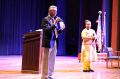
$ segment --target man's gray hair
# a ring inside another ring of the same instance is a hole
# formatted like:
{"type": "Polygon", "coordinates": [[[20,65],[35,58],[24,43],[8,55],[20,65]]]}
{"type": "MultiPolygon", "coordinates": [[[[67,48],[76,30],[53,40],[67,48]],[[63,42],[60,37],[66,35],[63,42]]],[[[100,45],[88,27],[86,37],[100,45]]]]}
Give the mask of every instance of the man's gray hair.
{"type": "Polygon", "coordinates": [[[57,12],[57,6],[52,5],[49,7],[49,11],[52,10],[56,10],[57,12]]]}

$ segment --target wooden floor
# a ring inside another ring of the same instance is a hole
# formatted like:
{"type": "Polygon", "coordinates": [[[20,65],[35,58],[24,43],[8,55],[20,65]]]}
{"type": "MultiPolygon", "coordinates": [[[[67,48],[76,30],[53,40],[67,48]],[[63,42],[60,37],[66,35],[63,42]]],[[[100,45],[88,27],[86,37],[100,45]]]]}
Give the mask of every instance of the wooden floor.
{"type": "MultiPolygon", "coordinates": [[[[77,57],[57,57],[56,59],[55,72],[53,76],[56,79],[120,79],[120,69],[117,68],[109,69],[106,68],[106,63],[104,62],[93,62],[93,67],[94,65],[93,70],[94,68],[95,72],[90,72],[92,73],[86,72],[82,72],[82,65],[77,59],[77,57]]],[[[21,73],[21,67],[22,57],[20,56],[0,56],[0,79],[40,79],[41,75],[42,74],[25,74],[21,73]]],[[[116,63],[115,65],[116,61],[114,64],[115,67],[116,63]]]]}

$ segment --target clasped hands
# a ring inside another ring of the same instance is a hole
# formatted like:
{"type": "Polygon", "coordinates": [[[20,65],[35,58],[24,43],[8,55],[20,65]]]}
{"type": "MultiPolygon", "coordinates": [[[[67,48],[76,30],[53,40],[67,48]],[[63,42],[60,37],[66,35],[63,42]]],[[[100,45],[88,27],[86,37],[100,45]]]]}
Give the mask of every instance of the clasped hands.
{"type": "Polygon", "coordinates": [[[60,24],[60,28],[61,30],[65,29],[65,25],[63,21],[62,20],[61,22],[59,18],[56,18],[53,23],[55,26],[59,21],[60,24]]]}

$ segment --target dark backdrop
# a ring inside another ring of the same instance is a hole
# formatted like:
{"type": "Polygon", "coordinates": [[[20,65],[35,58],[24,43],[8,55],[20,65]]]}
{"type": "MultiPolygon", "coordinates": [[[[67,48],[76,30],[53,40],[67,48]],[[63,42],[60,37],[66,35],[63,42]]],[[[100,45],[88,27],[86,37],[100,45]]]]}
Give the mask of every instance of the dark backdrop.
{"type": "MultiPolygon", "coordinates": [[[[81,36],[81,32],[84,27],[84,20],[87,19],[91,20],[92,22],[92,28],[96,30],[97,26],[96,21],[98,17],[98,11],[101,10],[106,9],[103,11],[107,11],[109,16],[107,19],[107,23],[110,25],[107,25],[108,29],[108,32],[111,26],[110,21],[111,23],[111,15],[109,12],[112,8],[111,9],[112,0],[89,0],[0,0],[0,55],[21,55],[22,53],[22,47],[23,37],[22,39],[23,34],[28,32],[31,30],[33,31],[41,28],[41,21],[43,17],[47,16],[48,12],[48,7],[51,5],[57,5],[58,7],[58,16],[60,16],[64,21],[66,25],[66,28],[59,38],[58,55],[72,55],[76,56],[80,51],[81,47],[81,41],[82,43],[81,36]],[[106,4],[108,4],[103,6],[104,2],[106,4]]],[[[108,39],[110,38],[109,34],[108,36],[107,35],[108,39]]],[[[110,44],[111,43],[107,44],[110,45],[110,44]]]]}

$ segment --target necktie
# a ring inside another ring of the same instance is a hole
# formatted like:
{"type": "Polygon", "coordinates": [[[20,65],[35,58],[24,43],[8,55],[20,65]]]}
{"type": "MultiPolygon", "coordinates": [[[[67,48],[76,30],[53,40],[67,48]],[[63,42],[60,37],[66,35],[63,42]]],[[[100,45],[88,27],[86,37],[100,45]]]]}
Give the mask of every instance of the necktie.
{"type": "MultiPolygon", "coordinates": [[[[55,37],[58,38],[58,33],[56,28],[54,29],[55,35],[55,37]]],[[[52,20],[52,23],[54,23],[54,17],[52,20]]]]}

